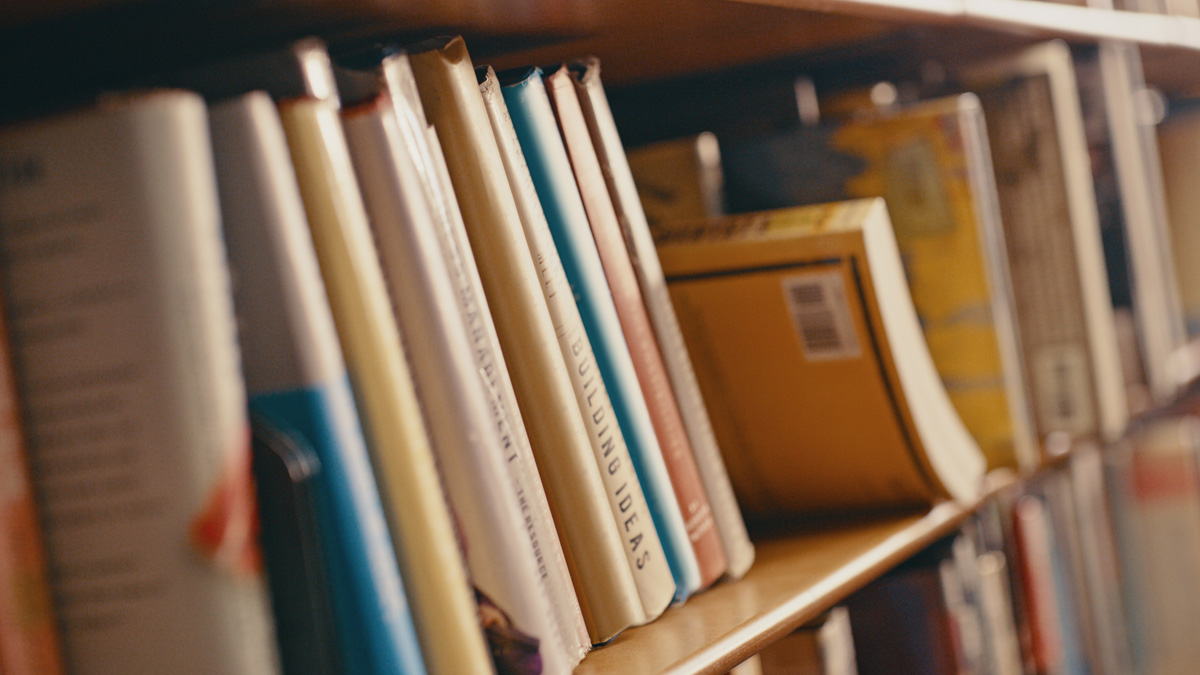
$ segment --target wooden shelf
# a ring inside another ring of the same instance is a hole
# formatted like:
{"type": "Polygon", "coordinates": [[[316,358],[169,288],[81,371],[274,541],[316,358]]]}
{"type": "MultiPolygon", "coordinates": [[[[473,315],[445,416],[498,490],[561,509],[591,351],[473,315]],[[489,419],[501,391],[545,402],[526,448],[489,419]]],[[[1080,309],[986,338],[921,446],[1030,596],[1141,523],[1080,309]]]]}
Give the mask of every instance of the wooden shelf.
{"type": "Polygon", "coordinates": [[[992,474],[986,496],[974,504],[943,503],[924,514],[899,515],[853,524],[843,523],[757,544],[757,560],[744,579],[717,586],[668,611],[653,623],[626,631],[610,643],[591,652],[574,675],[624,674],[721,675],[765,646],[819,615],[891,568],[954,530],[986,499],[1016,483],[1011,473],[992,474]]]}

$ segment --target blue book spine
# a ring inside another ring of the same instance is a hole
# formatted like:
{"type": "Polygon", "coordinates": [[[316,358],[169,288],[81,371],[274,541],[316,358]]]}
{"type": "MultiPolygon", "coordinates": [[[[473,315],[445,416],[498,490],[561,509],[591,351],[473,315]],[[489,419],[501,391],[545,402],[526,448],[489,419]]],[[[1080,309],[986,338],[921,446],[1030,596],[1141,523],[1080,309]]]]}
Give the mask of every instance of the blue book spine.
{"type": "Polygon", "coordinates": [[[611,295],[574,176],[539,69],[530,69],[527,76],[502,87],[503,95],[565,271],[602,376],[661,539],[676,586],[676,601],[684,599],[700,588],[701,575],[669,477],[611,295]]]}
{"type": "Polygon", "coordinates": [[[345,673],[352,675],[422,675],[426,672],[403,588],[395,550],[389,534],[347,378],[291,391],[251,395],[250,409],[281,430],[300,436],[312,446],[322,466],[317,484],[324,497],[320,502],[321,546],[325,558],[345,673]]]}

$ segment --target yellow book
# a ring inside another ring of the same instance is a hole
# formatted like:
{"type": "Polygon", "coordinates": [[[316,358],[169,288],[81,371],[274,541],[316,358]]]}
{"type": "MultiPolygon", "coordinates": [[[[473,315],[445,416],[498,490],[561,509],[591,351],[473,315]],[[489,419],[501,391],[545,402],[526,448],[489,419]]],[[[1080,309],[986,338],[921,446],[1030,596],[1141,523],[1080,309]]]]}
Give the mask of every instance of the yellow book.
{"type": "Polygon", "coordinates": [[[833,127],[811,128],[732,146],[727,153],[732,182],[737,184],[743,205],[761,208],[845,198],[885,197],[912,295],[933,360],[955,408],[993,466],[1034,466],[1037,462],[1037,447],[1019,349],[1008,267],[981,107],[976,96],[965,94],[889,112],[867,111],[833,127]],[[812,161],[818,152],[820,177],[787,172],[778,177],[778,166],[812,161]]]}
{"type": "Polygon", "coordinates": [[[430,674],[491,673],[491,660],[483,641],[476,609],[412,383],[340,123],[335,100],[303,98],[281,102],[280,113],[312,233],[317,256],[363,422],[366,437],[393,535],[423,652],[430,674]]]}
{"type": "Polygon", "coordinates": [[[933,366],[904,277],[901,258],[882,199],[829,204],[659,226],[654,233],[671,294],[739,501],[752,517],[820,510],[924,504],[946,498],[969,500],[976,496],[986,467],[981,452],[955,412],[933,366]]]}

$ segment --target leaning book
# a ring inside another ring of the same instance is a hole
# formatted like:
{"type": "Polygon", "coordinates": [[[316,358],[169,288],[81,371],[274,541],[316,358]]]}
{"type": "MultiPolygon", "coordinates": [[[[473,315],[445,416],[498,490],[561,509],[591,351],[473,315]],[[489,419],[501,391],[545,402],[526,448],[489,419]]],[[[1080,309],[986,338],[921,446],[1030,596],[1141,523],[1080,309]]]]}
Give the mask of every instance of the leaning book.
{"type": "Polygon", "coordinates": [[[983,455],[955,412],[934,367],[912,303],[891,224],[881,198],[660,225],[654,233],[667,282],[733,484],[747,515],[756,519],[832,509],[870,509],[904,504],[917,505],[948,498],[969,501],[978,496],[985,468],[983,455]]]}
{"type": "Polygon", "coordinates": [[[731,205],[738,211],[776,208],[852,198],[884,197],[904,261],[907,280],[929,349],[953,405],[993,466],[1036,466],[1038,453],[1019,344],[1006,247],[981,104],[973,94],[962,94],[885,112],[865,112],[835,124],[805,127],[762,137],[730,141],[722,148],[731,205]]]}

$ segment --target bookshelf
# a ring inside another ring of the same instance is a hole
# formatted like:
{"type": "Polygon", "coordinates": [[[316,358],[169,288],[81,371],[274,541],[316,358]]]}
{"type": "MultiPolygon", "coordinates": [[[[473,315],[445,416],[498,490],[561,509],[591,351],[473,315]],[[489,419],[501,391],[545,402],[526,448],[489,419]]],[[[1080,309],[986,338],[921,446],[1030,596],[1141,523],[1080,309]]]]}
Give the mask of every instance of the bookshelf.
{"type": "Polygon", "coordinates": [[[589,653],[575,675],[598,675],[604,673],[662,673],[672,675],[721,675],[772,642],[819,615],[896,564],[957,529],[980,503],[1017,483],[1014,474],[1000,471],[989,476],[989,486],[980,501],[973,504],[942,503],[926,513],[903,514],[817,527],[792,535],[758,543],[754,568],[740,581],[721,584],[695,597],[647,625],[625,631],[610,644],[589,653]]]}
{"type": "MultiPolygon", "coordinates": [[[[40,3],[22,0],[0,18],[0,82],[6,92],[51,90],[86,91],[136,82],[144,72],[239,51],[252,44],[275,44],[316,32],[334,41],[355,41],[380,34],[411,38],[456,31],[466,35],[476,61],[504,67],[525,63],[545,63],[585,53],[600,56],[609,85],[651,85],[659,80],[747,68],[784,61],[828,69],[887,54],[912,67],[931,56],[982,55],[1053,36],[1076,41],[1119,40],[1142,45],[1148,81],[1173,94],[1195,91],[1194,68],[1200,56],[1200,19],[1121,12],[1027,0],[530,0],[517,7],[495,0],[408,3],[395,0],[323,0],[171,3],[118,0],[56,0],[40,3]]],[[[979,504],[942,504],[928,511],[816,527],[759,544],[757,562],[745,579],[719,585],[648,625],[627,631],[586,658],[577,673],[723,673],[777,638],[824,611],[904,559],[956,529],[979,504]]],[[[1018,481],[1008,473],[993,475],[985,499],[1018,481]]]]}

